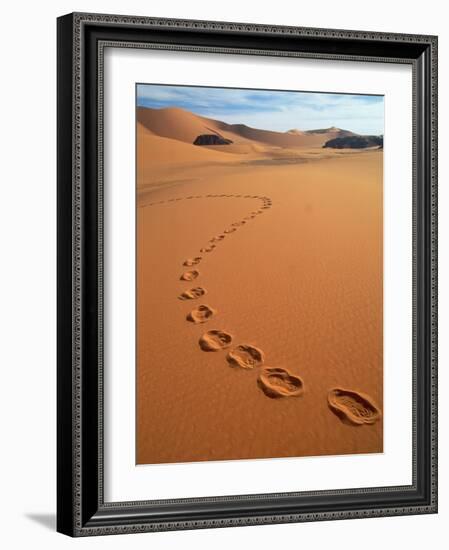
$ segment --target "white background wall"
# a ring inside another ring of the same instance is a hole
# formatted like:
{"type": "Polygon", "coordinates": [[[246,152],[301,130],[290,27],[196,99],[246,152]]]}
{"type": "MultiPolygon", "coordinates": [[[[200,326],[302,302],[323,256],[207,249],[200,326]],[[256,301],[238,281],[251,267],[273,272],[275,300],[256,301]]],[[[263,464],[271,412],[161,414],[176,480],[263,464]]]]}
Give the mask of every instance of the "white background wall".
{"type": "Polygon", "coordinates": [[[361,547],[365,550],[399,546],[405,549],[416,549],[431,545],[441,549],[449,518],[449,470],[444,465],[449,463],[448,408],[445,396],[449,389],[448,354],[448,288],[442,281],[449,280],[448,235],[449,223],[448,160],[449,138],[447,133],[449,85],[448,75],[449,35],[443,1],[424,2],[413,0],[407,2],[344,0],[321,0],[316,2],[217,0],[167,0],[163,2],[100,0],[60,2],[8,2],[2,8],[0,112],[1,161],[0,166],[0,281],[0,359],[2,379],[0,395],[1,440],[0,467],[0,540],[5,548],[92,548],[210,548],[271,548],[287,544],[297,547],[324,548],[361,547]],[[183,18],[191,18],[397,32],[438,34],[440,39],[440,399],[440,515],[405,517],[138,535],[74,540],[55,533],[55,328],[55,253],[56,195],[55,191],[56,59],[56,17],[72,11],[86,11],[183,18]]]}

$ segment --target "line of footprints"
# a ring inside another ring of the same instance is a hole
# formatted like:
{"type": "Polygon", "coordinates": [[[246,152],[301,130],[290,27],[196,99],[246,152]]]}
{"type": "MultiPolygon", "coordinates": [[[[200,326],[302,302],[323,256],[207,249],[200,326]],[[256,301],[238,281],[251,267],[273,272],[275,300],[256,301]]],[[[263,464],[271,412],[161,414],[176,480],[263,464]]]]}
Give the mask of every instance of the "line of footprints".
{"type": "MultiPolygon", "coordinates": [[[[226,360],[231,367],[246,369],[260,368],[257,384],[267,397],[274,398],[297,397],[304,395],[304,384],[301,378],[284,368],[264,366],[265,358],[262,350],[252,345],[244,343],[233,347],[233,335],[219,329],[212,329],[204,333],[199,340],[199,348],[206,352],[216,352],[228,350],[226,360]]],[[[328,393],[328,405],[344,422],[348,422],[354,425],[373,424],[380,418],[380,411],[370,396],[357,391],[341,388],[332,388],[328,393]]],[[[253,211],[241,220],[231,224],[222,233],[214,237],[200,250],[200,254],[208,254],[213,252],[224,239],[233,234],[250,221],[263,214],[273,206],[270,197],[254,195],[247,195],[211,194],[185,197],[185,199],[214,198],[234,198],[257,199],[263,202],[259,209],[253,211]]],[[[216,316],[217,311],[208,305],[203,303],[192,309],[186,316],[187,321],[196,324],[206,323],[216,316]]],[[[184,272],[180,277],[181,282],[191,283],[201,276],[198,266],[203,260],[203,256],[198,255],[183,261],[183,267],[192,268],[184,272]]],[[[207,290],[201,286],[194,286],[183,291],[178,297],[182,301],[198,300],[207,294],[207,290]]],[[[165,202],[173,202],[184,198],[176,198],[151,204],[161,204],[165,202]]]]}

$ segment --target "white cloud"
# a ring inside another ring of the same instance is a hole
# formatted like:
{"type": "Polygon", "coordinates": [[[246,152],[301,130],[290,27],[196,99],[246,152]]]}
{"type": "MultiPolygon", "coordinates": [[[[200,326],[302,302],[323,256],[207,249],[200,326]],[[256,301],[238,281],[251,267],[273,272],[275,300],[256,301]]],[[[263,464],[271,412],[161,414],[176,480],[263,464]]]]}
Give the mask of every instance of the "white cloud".
{"type": "Polygon", "coordinates": [[[383,134],[384,103],[381,97],[325,93],[216,88],[185,86],[139,85],[137,92],[139,104],[157,108],[169,106],[176,106],[190,110],[198,114],[230,123],[241,123],[255,127],[283,131],[293,128],[305,130],[334,126],[365,134],[383,134]]]}

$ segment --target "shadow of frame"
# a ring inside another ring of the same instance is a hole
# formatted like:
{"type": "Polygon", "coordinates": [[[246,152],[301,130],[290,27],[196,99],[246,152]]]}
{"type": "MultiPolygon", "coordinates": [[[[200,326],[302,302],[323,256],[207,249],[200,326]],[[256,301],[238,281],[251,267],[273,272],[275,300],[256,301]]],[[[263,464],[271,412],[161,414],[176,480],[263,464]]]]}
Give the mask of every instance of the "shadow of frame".
{"type": "Polygon", "coordinates": [[[41,525],[44,527],[53,531],[56,531],[56,513],[25,513],[25,517],[32,521],[41,525]]]}

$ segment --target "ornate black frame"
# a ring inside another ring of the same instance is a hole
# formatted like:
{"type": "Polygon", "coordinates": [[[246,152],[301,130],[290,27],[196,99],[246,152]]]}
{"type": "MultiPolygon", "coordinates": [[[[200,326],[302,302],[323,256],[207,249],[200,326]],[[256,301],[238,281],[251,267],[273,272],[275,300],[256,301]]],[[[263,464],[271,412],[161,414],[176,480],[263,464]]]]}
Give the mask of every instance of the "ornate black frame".
{"type": "Polygon", "coordinates": [[[57,530],[72,536],[82,536],[166,530],[204,528],[425,513],[437,513],[437,36],[427,36],[185,20],[75,13],[58,18],[58,425],[58,463],[57,530]],[[142,47],[241,54],[304,57],[402,63],[412,64],[413,71],[413,326],[413,482],[411,486],[381,487],[328,491],[112,503],[104,503],[102,469],[103,375],[102,352],[102,189],[102,133],[103,49],[106,45],[120,47],[142,47]]]}

